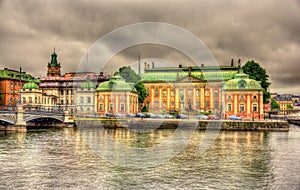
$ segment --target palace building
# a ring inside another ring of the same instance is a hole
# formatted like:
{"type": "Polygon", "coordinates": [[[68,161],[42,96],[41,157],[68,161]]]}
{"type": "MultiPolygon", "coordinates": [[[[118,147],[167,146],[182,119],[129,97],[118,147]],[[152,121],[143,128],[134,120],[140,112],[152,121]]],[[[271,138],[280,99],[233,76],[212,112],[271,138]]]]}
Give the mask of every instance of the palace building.
{"type": "Polygon", "coordinates": [[[132,84],[128,83],[121,77],[117,75],[110,78],[110,80],[102,83],[97,87],[96,94],[97,112],[100,116],[104,116],[106,113],[110,113],[114,114],[118,113],[123,114],[136,114],[138,111],[138,95],[136,90],[133,86],[132,84]]]}
{"type": "Polygon", "coordinates": [[[212,111],[215,113],[220,113],[221,109],[221,92],[222,82],[232,79],[234,75],[238,72],[238,67],[232,66],[226,66],[216,67],[212,66],[192,67],[185,67],[181,65],[177,68],[147,68],[141,75],[142,81],[150,96],[145,101],[145,103],[151,112],[161,112],[175,110],[182,112],[188,111],[190,112],[194,111],[198,113],[201,111],[212,111]]]}
{"type": "Polygon", "coordinates": [[[215,66],[187,67],[180,65],[176,68],[173,67],[155,68],[153,63],[152,68],[145,67],[144,73],[140,74],[143,83],[149,94],[144,103],[148,108],[150,112],[158,113],[167,112],[174,110],[183,113],[199,114],[201,112],[211,112],[219,117],[226,118],[231,115],[241,116],[245,118],[252,118],[261,119],[263,114],[262,89],[259,82],[249,79],[249,76],[243,73],[241,69],[240,60],[237,67],[232,64],[229,66],[225,66],[215,67],[215,66]]]}
{"type": "Polygon", "coordinates": [[[223,84],[222,89],[222,102],[224,102],[223,107],[222,105],[223,110],[222,110],[225,114],[225,118],[231,115],[235,115],[239,116],[243,118],[260,119],[264,119],[263,104],[263,89],[261,86],[260,82],[249,78],[249,75],[243,73],[240,68],[239,73],[235,74],[233,79],[229,80],[223,84]]]}

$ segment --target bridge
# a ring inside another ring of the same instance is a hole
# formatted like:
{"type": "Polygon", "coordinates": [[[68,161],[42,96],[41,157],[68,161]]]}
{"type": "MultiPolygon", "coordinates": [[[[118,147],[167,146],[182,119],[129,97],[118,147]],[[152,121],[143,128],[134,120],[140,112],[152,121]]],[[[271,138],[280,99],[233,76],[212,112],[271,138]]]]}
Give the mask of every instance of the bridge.
{"type": "Polygon", "coordinates": [[[9,131],[26,132],[27,128],[27,127],[48,126],[59,126],[57,127],[73,126],[74,121],[72,120],[70,115],[69,115],[68,111],[61,112],[55,111],[43,111],[39,110],[31,111],[24,111],[22,106],[18,106],[16,110],[0,110],[0,130],[7,131],[9,131]]]}

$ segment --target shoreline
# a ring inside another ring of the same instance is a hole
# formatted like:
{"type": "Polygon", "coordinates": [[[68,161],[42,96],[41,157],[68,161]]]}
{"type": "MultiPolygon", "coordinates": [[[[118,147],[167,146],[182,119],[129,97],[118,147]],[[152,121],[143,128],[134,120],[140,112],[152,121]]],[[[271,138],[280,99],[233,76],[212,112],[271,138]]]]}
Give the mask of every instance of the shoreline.
{"type": "Polygon", "coordinates": [[[243,121],[221,120],[191,120],[169,119],[152,119],[126,118],[76,118],[75,121],[75,127],[84,127],[88,126],[91,127],[95,127],[99,126],[106,128],[126,128],[130,129],[134,128],[139,129],[175,129],[179,127],[188,128],[197,125],[195,129],[201,130],[205,130],[207,129],[212,130],[245,131],[256,131],[289,132],[289,123],[286,121],[243,121]]]}

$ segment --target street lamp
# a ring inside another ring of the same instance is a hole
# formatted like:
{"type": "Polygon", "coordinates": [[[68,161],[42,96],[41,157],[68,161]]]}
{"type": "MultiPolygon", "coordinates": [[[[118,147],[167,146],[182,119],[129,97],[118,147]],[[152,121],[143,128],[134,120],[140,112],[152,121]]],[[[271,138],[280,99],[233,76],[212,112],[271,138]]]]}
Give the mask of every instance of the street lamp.
{"type": "Polygon", "coordinates": [[[66,87],[65,100],[65,109],[67,112],[68,108],[68,82],[66,82],[66,87]]]}
{"type": "Polygon", "coordinates": [[[22,105],[21,93],[22,85],[21,81],[22,71],[22,67],[20,67],[20,71],[19,72],[20,76],[19,81],[19,97],[18,104],[21,105],[22,105]]]}

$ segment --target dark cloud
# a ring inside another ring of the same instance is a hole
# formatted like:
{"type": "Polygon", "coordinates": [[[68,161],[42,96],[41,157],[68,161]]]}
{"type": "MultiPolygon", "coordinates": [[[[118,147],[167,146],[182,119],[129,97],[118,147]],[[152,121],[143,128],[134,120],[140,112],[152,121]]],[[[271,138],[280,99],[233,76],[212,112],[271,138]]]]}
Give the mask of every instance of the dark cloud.
{"type": "MultiPolygon", "coordinates": [[[[274,1],[270,0],[262,1],[241,1],[227,0],[213,1],[209,0],[193,1],[183,1],[177,0],[169,1],[147,0],[143,1],[135,0],[116,0],[112,1],[106,0],[99,1],[85,0],[28,0],[24,1],[16,0],[0,0],[0,66],[16,69],[21,66],[28,72],[37,76],[44,76],[46,72],[46,65],[55,46],[62,66],[63,72],[76,71],[82,57],[93,43],[104,35],[120,27],[139,22],[162,22],[172,24],[183,28],[194,34],[205,43],[220,65],[229,64],[232,57],[236,60],[240,57],[245,62],[252,59],[258,62],[267,70],[272,83],[271,91],[300,93],[298,82],[300,78],[299,72],[300,48],[300,4],[298,0],[284,1],[274,1]]],[[[153,45],[146,45],[129,48],[110,61],[128,64],[136,60],[139,52],[145,57],[149,56],[168,60],[172,62],[188,62],[187,58],[179,52],[172,49],[153,45]]],[[[144,31],[143,35],[152,35],[151,31],[144,31]]],[[[179,41],[185,41],[178,36],[179,41]]]]}

